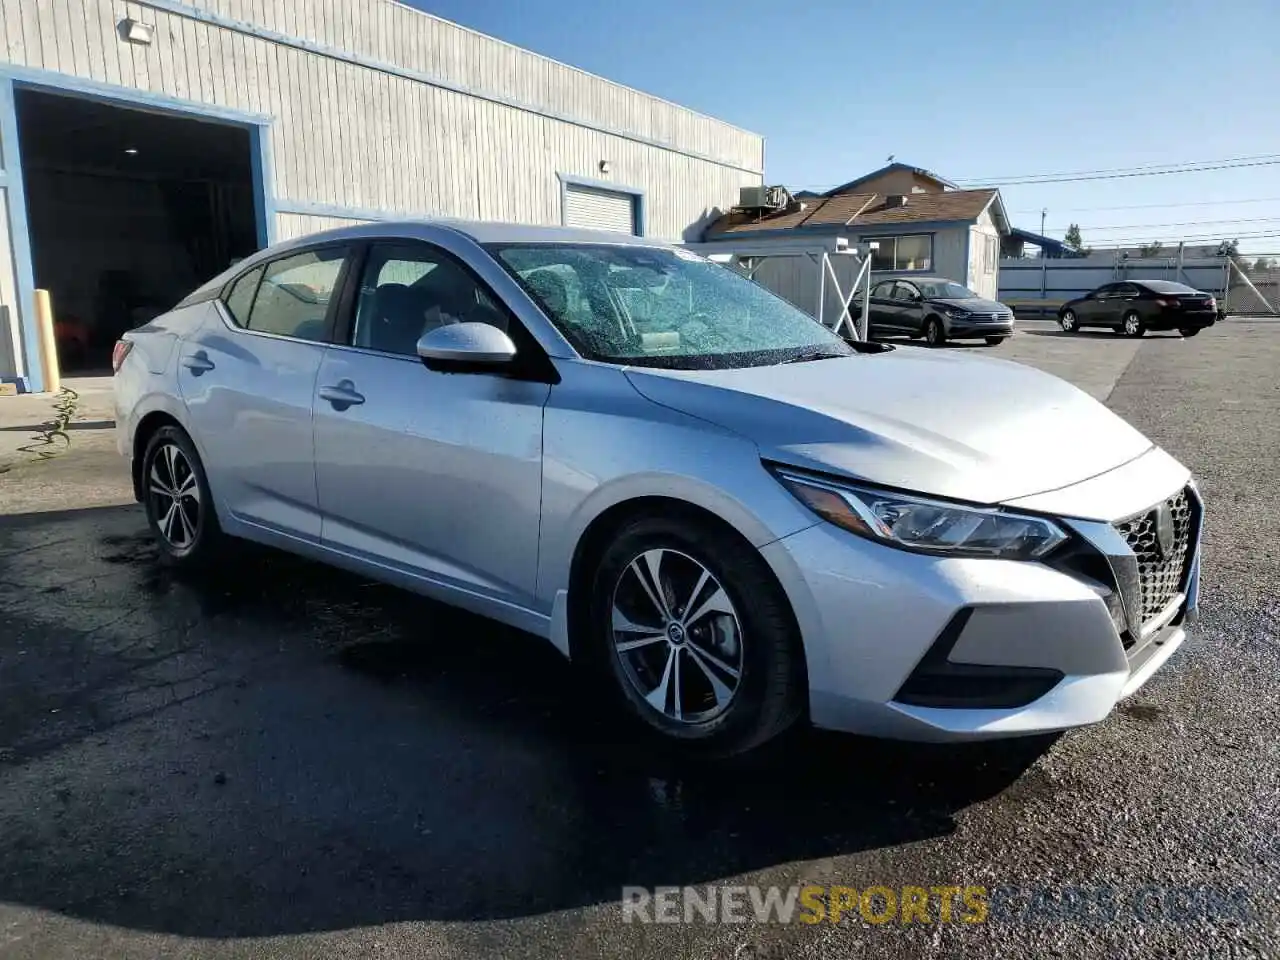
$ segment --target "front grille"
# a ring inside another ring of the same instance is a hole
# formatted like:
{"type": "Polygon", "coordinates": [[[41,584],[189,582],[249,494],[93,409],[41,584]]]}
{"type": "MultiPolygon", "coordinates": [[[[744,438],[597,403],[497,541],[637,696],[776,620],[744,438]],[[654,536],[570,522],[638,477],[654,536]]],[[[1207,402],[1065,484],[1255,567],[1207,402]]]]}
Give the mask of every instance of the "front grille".
{"type": "Polygon", "coordinates": [[[973,322],[983,323],[1002,322],[1008,322],[1012,320],[1012,314],[998,313],[989,313],[971,313],[965,318],[973,322]]]}
{"type": "Polygon", "coordinates": [[[1141,515],[1115,525],[1135,555],[1138,563],[1141,600],[1141,622],[1145,624],[1161,612],[1181,590],[1189,561],[1193,519],[1193,505],[1186,489],[1141,515]],[[1162,549],[1160,538],[1161,513],[1166,507],[1172,535],[1166,549],[1162,549]]]}

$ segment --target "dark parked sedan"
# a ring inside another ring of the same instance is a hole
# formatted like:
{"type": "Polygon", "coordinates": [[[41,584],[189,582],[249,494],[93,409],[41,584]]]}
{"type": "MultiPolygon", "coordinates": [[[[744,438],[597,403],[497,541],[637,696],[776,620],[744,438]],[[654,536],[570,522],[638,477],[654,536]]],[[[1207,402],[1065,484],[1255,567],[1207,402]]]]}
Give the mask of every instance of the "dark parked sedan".
{"type": "MultiPolygon", "coordinates": [[[[882,279],[872,286],[868,316],[869,334],[873,337],[892,335],[922,336],[931,347],[941,345],[950,339],[985,339],[989,345],[997,345],[1013,334],[1014,315],[1010,308],[999,302],[982,298],[961,284],[946,279],[913,277],[882,279]]],[[[851,306],[855,313],[861,308],[860,301],[851,306]]]]}
{"type": "Polygon", "coordinates": [[[1202,329],[1211,325],[1218,319],[1218,304],[1212,295],[1180,283],[1168,281],[1124,281],[1105,284],[1083,297],[1068,302],[1059,309],[1059,324],[1064,332],[1074,332],[1084,327],[1110,327],[1128,336],[1139,337],[1149,330],[1160,331],[1178,330],[1184,336],[1194,336],[1202,329]]]}

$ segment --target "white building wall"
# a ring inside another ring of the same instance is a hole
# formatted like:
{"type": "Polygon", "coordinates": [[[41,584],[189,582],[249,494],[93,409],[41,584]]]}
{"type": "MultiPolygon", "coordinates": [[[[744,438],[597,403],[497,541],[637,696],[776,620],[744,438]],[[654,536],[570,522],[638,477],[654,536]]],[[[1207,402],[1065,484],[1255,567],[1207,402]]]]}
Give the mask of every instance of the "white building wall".
{"type": "Polygon", "coordinates": [[[3,0],[0,51],[13,63],[270,116],[277,207],[315,203],[393,213],[552,223],[560,223],[560,173],[606,180],[646,191],[646,233],[679,240],[737,201],[739,187],[762,182],[763,143],[760,137],[385,0],[264,0],[207,0],[199,5],[72,0],[35,4],[21,0],[3,0]],[[153,45],[126,44],[117,34],[117,21],[126,14],[156,26],[153,45]],[[473,95],[350,62],[363,56],[473,90],[473,95]],[[332,48],[332,56],[302,48],[306,43],[332,48]],[[201,12],[227,18],[213,24],[199,18],[201,12]],[[496,102],[486,96],[524,103],[527,109],[496,102]],[[552,118],[537,111],[554,112],[580,122],[552,118]],[[610,161],[610,174],[600,174],[600,161],[610,161]]]}
{"type": "MultiPolygon", "coordinates": [[[[737,202],[740,187],[762,183],[764,141],[759,136],[387,0],[0,0],[0,64],[43,71],[37,82],[57,85],[57,74],[267,117],[272,161],[265,188],[277,211],[273,225],[280,239],[344,221],[396,216],[447,216],[548,224],[561,223],[561,174],[610,182],[643,191],[645,234],[675,240],[700,238],[702,226],[737,202]],[[155,25],[154,41],[146,46],[122,41],[116,25],[125,17],[155,25]]],[[[9,245],[0,254],[0,292],[18,286],[9,245]]]]}
{"type": "Polygon", "coordinates": [[[999,287],[999,249],[1000,235],[988,209],[969,230],[968,286],[981,296],[991,299],[997,299],[999,287]]]}

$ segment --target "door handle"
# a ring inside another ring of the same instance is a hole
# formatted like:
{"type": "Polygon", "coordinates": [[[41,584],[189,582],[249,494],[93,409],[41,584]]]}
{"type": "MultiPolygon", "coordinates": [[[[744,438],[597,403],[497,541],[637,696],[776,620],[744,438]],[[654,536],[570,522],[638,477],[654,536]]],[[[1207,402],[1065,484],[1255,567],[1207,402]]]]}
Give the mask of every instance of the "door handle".
{"type": "Polygon", "coordinates": [[[327,401],[338,411],[342,411],[353,405],[358,405],[364,403],[365,397],[354,389],[354,383],[347,378],[334,385],[327,385],[319,388],[318,393],[321,398],[327,401]]]}
{"type": "Polygon", "coordinates": [[[181,361],[182,365],[193,373],[194,376],[199,376],[206,372],[215,368],[215,364],[209,359],[207,353],[203,350],[199,350],[194,353],[183,357],[181,361]]]}

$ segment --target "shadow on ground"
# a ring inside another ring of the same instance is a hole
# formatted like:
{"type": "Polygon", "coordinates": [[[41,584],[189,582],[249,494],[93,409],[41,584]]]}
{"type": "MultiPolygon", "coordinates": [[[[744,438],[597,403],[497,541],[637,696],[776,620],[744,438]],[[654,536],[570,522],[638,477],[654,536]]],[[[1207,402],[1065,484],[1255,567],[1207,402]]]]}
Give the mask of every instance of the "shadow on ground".
{"type": "Polygon", "coordinates": [[[138,507],[64,512],[0,520],[0,610],[8,627],[0,654],[0,899],[118,926],[204,937],[270,935],[366,926],[404,920],[469,920],[516,917],[617,901],[622,885],[702,884],[780,864],[888,847],[949,834],[959,810],[1009,788],[1014,799],[1050,788],[1029,767],[1050,743],[1041,739],[962,749],[899,745],[800,731],[750,760],[718,764],[677,762],[623,735],[549,646],[516,631],[274,552],[246,548],[205,578],[179,578],[157,565],[138,507]]]}

